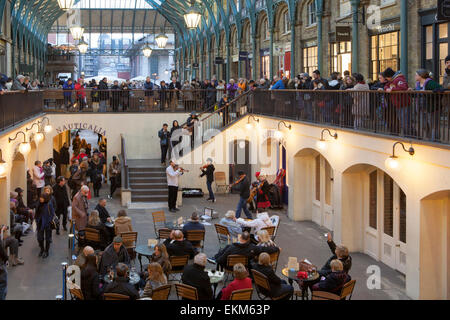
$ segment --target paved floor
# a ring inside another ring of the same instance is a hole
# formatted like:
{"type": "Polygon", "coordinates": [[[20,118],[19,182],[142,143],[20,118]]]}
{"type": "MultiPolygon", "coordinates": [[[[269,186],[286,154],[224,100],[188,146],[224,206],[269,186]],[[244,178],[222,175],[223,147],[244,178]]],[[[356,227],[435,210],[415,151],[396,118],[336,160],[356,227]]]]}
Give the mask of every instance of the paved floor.
{"type": "MultiPolygon", "coordinates": [[[[61,293],[62,276],[61,263],[68,260],[68,240],[67,233],[62,232],[60,236],[53,235],[53,242],[49,258],[44,260],[37,257],[39,251],[35,237],[32,232],[26,237],[23,245],[20,249],[20,256],[25,259],[25,265],[9,268],[7,299],[39,300],[52,299],[61,293]]],[[[276,211],[269,214],[278,214],[280,218],[280,227],[275,241],[282,249],[278,266],[277,273],[280,274],[282,268],[286,265],[289,256],[295,256],[300,259],[307,258],[316,265],[321,266],[331,255],[324,236],[325,230],[310,222],[294,222],[289,220],[284,212],[276,211]]],[[[356,281],[353,299],[373,300],[390,299],[408,299],[405,293],[405,276],[364,254],[352,252],[353,264],[350,274],[356,281]],[[378,266],[381,271],[381,289],[369,290],[366,284],[369,276],[366,272],[368,267],[374,265],[378,266]]],[[[194,198],[188,199],[184,198],[182,210],[177,214],[166,212],[166,216],[169,221],[182,216],[187,219],[194,210],[203,210],[206,206],[215,208],[222,217],[227,210],[234,209],[237,199],[237,195],[218,195],[216,203],[212,204],[203,199],[194,198]]],[[[129,209],[128,214],[132,217],[135,230],[139,232],[138,244],[147,244],[147,239],[155,237],[151,214],[153,210],[129,209]]],[[[206,227],[206,238],[205,253],[209,256],[216,254],[218,243],[213,224],[218,220],[213,220],[212,224],[206,227]]],[[[108,203],[109,212],[115,215],[121,207],[118,194],[116,198],[108,203]]],[[[95,205],[96,201],[92,200],[90,206],[91,210],[95,205]]],[[[106,186],[104,186],[101,195],[106,195],[106,186]]],[[[171,298],[173,298],[174,290],[172,290],[171,298]]]]}

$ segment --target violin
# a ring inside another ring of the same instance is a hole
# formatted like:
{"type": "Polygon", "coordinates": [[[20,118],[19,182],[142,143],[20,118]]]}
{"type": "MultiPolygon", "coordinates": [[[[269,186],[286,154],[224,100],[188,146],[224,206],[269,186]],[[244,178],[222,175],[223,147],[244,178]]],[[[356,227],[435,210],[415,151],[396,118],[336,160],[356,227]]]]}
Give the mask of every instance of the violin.
{"type": "Polygon", "coordinates": [[[185,169],[181,167],[180,168],[177,164],[177,167],[176,165],[174,169],[177,170],[179,169],[180,170],[183,172],[188,172],[190,171],[185,169]]]}

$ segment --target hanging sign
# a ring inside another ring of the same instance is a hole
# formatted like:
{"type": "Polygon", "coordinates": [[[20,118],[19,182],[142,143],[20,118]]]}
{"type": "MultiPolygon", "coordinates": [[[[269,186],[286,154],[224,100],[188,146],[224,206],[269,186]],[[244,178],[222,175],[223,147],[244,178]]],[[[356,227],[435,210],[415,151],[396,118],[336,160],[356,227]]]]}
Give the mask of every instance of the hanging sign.
{"type": "Polygon", "coordinates": [[[224,59],[221,57],[215,57],[215,64],[222,64],[224,63],[224,59]]]}
{"type": "Polygon", "coordinates": [[[351,41],[352,37],[351,36],[351,28],[348,26],[336,26],[336,42],[342,42],[351,41]]]}
{"type": "Polygon", "coordinates": [[[450,0],[438,0],[438,6],[437,19],[440,20],[450,21],[450,0]]]}

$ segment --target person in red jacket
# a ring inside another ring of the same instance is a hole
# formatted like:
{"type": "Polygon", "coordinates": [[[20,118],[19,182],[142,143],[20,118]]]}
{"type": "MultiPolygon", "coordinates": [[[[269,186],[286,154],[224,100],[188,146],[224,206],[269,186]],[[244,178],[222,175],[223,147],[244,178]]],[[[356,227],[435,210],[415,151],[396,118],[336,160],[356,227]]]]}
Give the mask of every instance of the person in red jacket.
{"type": "Polygon", "coordinates": [[[226,287],[222,289],[217,298],[219,300],[229,300],[233,291],[252,288],[252,280],[248,277],[248,273],[244,265],[240,263],[234,265],[233,270],[234,280],[226,287]]]}
{"type": "Polygon", "coordinates": [[[404,135],[409,135],[413,134],[414,129],[411,120],[411,101],[410,96],[406,93],[394,93],[401,91],[408,91],[408,84],[406,79],[404,75],[399,71],[395,72],[392,68],[388,68],[383,72],[383,76],[387,81],[384,88],[385,92],[394,92],[390,97],[390,101],[391,105],[395,108],[400,127],[404,135]]]}
{"type": "Polygon", "coordinates": [[[75,85],[75,88],[77,99],[78,104],[80,108],[80,110],[85,107],[86,103],[86,94],[84,84],[84,79],[82,78],[81,77],[75,85]]]}

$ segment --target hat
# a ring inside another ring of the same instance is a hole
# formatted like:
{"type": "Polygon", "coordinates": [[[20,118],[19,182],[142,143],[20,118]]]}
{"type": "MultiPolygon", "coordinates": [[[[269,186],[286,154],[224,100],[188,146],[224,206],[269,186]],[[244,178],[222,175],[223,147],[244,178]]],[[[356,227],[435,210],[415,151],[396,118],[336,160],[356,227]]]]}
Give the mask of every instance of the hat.
{"type": "Polygon", "coordinates": [[[11,198],[15,199],[18,195],[18,193],[13,191],[11,191],[10,194],[10,198],[11,198]]]}
{"type": "Polygon", "coordinates": [[[207,162],[211,162],[212,163],[213,162],[212,158],[207,158],[206,160],[207,162]]]}
{"type": "Polygon", "coordinates": [[[123,241],[121,237],[120,236],[116,236],[115,238],[114,236],[113,243],[122,243],[123,241]]]}
{"type": "Polygon", "coordinates": [[[383,73],[383,77],[387,78],[391,78],[395,75],[395,71],[391,68],[387,68],[383,73]]]}
{"type": "Polygon", "coordinates": [[[19,194],[23,192],[24,190],[19,187],[17,187],[14,191],[18,193],[19,194]]]}
{"type": "Polygon", "coordinates": [[[257,179],[261,174],[261,172],[256,172],[256,174],[255,175],[257,179]]]}
{"type": "Polygon", "coordinates": [[[113,161],[116,161],[118,159],[116,158],[118,157],[114,156],[112,157],[113,161]]]}
{"type": "Polygon", "coordinates": [[[445,62],[446,64],[449,60],[450,61],[450,55],[445,58],[445,62]]]}

